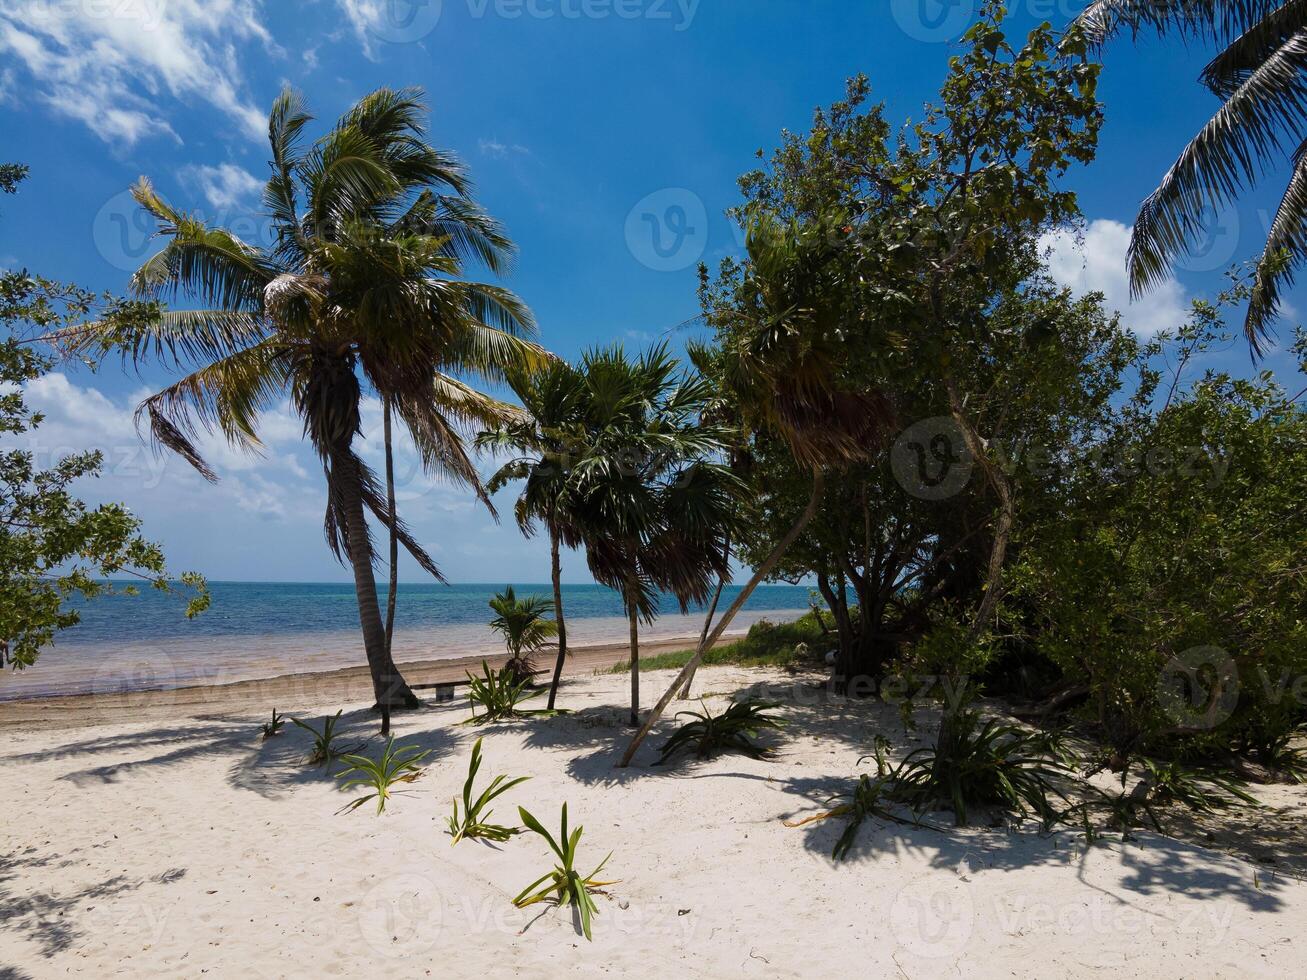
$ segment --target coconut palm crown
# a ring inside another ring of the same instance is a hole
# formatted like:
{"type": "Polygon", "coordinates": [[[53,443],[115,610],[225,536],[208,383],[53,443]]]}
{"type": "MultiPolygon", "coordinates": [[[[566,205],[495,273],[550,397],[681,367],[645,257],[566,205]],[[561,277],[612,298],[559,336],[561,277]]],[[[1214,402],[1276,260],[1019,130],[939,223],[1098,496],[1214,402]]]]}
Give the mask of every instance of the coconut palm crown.
{"type": "MultiPolygon", "coordinates": [[[[527,339],[534,330],[530,312],[504,288],[460,279],[467,261],[497,272],[506,269],[514,248],[499,225],[472,201],[467,173],[456,159],[427,142],[421,92],[381,89],[363,98],[315,143],[304,143],[310,117],[299,95],[287,90],[277,100],[270,115],[271,173],[263,199],[273,232],[270,246],[260,247],[169,205],[143,177],[132,193],[156,221],[165,246],[135,273],[130,285],[139,296],[163,300],[182,297],[201,309],[167,312],[145,325],[96,324],[68,338],[69,346],[92,355],[118,350],[135,363],[154,358],[188,374],[144,401],[138,412],[159,444],[180,454],[210,481],[217,478],[196,445],[199,432],[217,429],[236,447],[258,453],[260,413],[289,399],[323,465],[328,491],[324,530],[333,553],[353,568],[363,636],[378,702],[392,707],[417,703],[387,652],[373,572],[374,555],[366,513],[391,528],[384,491],[355,448],[366,391],[388,401],[408,432],[427,473],[464,485],[490,505],[463,439],[464,428],[503,424],[517,411],[472,389],[464,378],[502,379],[507,371],[544,363],[548,355],[527,339]]],[[[392,525],[401,543],[426,571],[441,579],[437,565],[397,519],[392,525]]]]}

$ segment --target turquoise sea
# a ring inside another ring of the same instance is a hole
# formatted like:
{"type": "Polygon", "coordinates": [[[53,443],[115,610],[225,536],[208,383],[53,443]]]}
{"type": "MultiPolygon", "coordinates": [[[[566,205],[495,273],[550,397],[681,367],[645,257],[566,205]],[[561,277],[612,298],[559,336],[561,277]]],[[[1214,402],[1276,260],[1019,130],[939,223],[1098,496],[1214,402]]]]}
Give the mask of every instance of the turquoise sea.
{"type": "MultiPolygon", "coordinates": [[[[228,683],[294,673],[331,670],[364,662],[352,584],[212,582],[213,608],[198,618],[186,621],[181,599],[151,592],[136,597],[112,596],[81,605],[82,623],[60,635],[32,669],[0,674],[0,700],[74,693],[116,692],[228,683]]],[[[491,616],[487,602],[503,585],[399,585],[394,652],[399,663],[498,652],[503,647],[486,625],[491,616]]],[[[565,585],[564,606],[572,646],[625,641],[628,629],[617,593],[597,585],[565,585]]],[[[782,620],[798,616],[808,607],[809,589],[801,586],[767,585],[758,587],[732,629],[741,632],[760,619],[782,620]]],[[[642,628],[642,638],[653,640],[696,638],[702,626],[702,610],[683,617],[670,595],[663,600],[662,614],[652,626],[642,628]]],[[[549,584],[515,585],[518,594],[553,595],[549,584]]],[[[723,608],[739,593],[736,586],[723,590],[723,608]]]]}

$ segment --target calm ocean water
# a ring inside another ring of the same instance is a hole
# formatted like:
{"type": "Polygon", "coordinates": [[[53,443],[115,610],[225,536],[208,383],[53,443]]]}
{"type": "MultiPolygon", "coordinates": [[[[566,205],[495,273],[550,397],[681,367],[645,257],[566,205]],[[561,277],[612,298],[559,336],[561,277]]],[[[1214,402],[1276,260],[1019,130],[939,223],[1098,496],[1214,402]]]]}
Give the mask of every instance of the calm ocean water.
{"type": "MultiPolygon", "coordinates": [[[[186,621],[180,599],[150,592],[137,597],[107,597],[81,606],[82,623],[60,635],[32,669],[0,673],[0,701],[57,694],[113,692],[236,682],[293,673],[330,670],[364,663],[354,589],[348,584],[237,583],[212,582],[213,608],[195,620],[186,621]]],[[[502,585],[400,585],[398,595],[394,652],[399,663],[502,652],[502,643],[488,628],[488,600],[502,585]]],[[[591,585],[563,587],[570,645],[625,641],[628,631],[619,596],[605,587],[591,585]]],[[[731,629],[742,632],[759,619],[792,619],[808,607],[808,588],[766,584],[757,589],[731,629]]],[[[674,600],[666,596],[658,622],[640,631],[649,640],[698,638],[703,615],[681,616],[674,600]]],[[[515,586],[519,595],[553,595],[550,585],[515,586]]],[[[738,586],[723,591],[723,609],[738,593],[738,586]]]]}

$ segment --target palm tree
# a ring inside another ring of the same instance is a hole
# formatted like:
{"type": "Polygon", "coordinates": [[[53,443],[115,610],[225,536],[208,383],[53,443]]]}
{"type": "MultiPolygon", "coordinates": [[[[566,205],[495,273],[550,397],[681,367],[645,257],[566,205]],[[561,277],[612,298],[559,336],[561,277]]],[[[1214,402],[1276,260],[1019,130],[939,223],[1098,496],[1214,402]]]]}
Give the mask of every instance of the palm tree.
{"type": "Polygon", "coordinates": [[[541,596],[534,596],[519,600],[510,584],[505,590],[491,599],[488,605],[497,615],[489,624],[491,629],[503,635],[510,657],[506,665],[518,683],[531,679],[537,671],[533,656],[547,645],[558,632],[558,623],[545,617],[552,608],[550,600],[541,596]]]}
{"type": "Polygon", "coordinates": [[[454,158],[427,143],[421,92],[381,89],[362,99],[313,145],[302,145],[310,118],[299,96],[287,90],[275,103],[270,117],[271,171],[263,202],[277,234],[272,248],[260,248],[168,205],[143,177],[134,190],[135,199],[157,220],[166,244],[130,280],[134,291],[146,300],[183,296],[204,306],[123,325],[95,324],[67,339],[71,347],[102,355],[117,349],[138,363],[152,356],[191,373],[144,401],[139,410],[159,443],[178,453],[211,481],[217,478],[194,444],[198,431],[216,428],[236,447],[257,453],[259,413],[288,397],[322,463],[328,488],[324,530],[333,553],[352,567],[365,649],[379,707],[413,706],[417,702],[389,654],[377,597],[369,511],[430,574],[443,581],[439,569],[389,507],[383,488],[355,450],[365,389],[374,392],[408,430],[426,471],[465,485],[490,505],[461,435],[463,427],[501,425],[517,411],[472,389],[462,377],[501,379],[506,371],[546,360],[542,350],[524,338],[534,329],[529,311],[504,288],[460,279],[466,260],[500,270],[513,250],[501,227],[470,200],[467,174],[454,158]]]}
{"type": "Polygon", "coordinates": [[[565,484],[566,506],[577,535],[584,541],[588,565],[595,580],[621,593],[631,629],[632,724],[639,725],[639,624],[652,622],[659,612],[661,593],[670,593],[685,612],[692,603],[706,603],[716,580],[730,571],[723,541],[738,520],[740,483],[721,460],[733,437],[731,429],[704,419],[704,411],[714,398],[714,389],[702,376],[681,371],[665,345],[660,345],[632,360],[618,346],[586,354],[580,370],[585,382],[580,423],[580,443],[565,484]]]}
{"type": "Polygon", "coordinates": [[[691,347],[691,356],[700,371],[719,385],[721,402],[732,407],[743,433],[768,430],[780,436],[798,464],[812,472],[812,490],[806,507],[710,631],[706,630],[695,653],[650,712],[618,764],[628,766],[645,737],[759,585],[772,572],[818,511],[827,474],[871,455],[886,443],[894,421],[890,401],[880,392],[851,389],[841,383],[841,366],[847,355],[846,336],[865,312],[851,306],[845,282],[846,268],[837,237],[821,221],[806,225],[762,216],[749,222],[747,241],[748,263],[730,301],[708,312],[708,321],[717,327],[717,345],[691,347]]]}
{"type": "Polygon", "coordinates": [[[1255,269],[1244,331],[1254,355],[1261,356],[1278,312],[1283,287],[1293,284],[1295,271],[1307,250],[1307,6],[1298,0],[1188,0],[1162,3],[1157,0],[1093,0],[1076,20],[1091,43],[1102,44],[1118,32],[1150,29],[1219,45],[1220,53],[1204,68],[1200,79],[1223,103],[1187,146],[1140,208],[1127,257],[1132,293],[1139,294],[1166,278],[1172,263],[1203,231],[1205,210],[1229,203],[1289,151],[1293,168],[1255,269]]]}
{"type": "Polygon", "coordinates": [[[551,570],[558,638],[558,651],[549,692],[548,710],[554,710],[561,675],[568,653],[561,580],[560,547],[577,548],[583,543],[573,515],[568,512],[568,480],[572,448],[579,443],[577,428],[585,392],[584,379],[577,370],[560,359],[535,372],[517,371],[509,375],[509,384],[524,408],[523,417],[477,437],[478,447],[522,454],[505,463],[487,482],[487,492],[493,494],[512,482],[522,480],[522,487],[513,512],[525,537],[534,536],[537,521],[544,525],[551,541],[551,570]]]}

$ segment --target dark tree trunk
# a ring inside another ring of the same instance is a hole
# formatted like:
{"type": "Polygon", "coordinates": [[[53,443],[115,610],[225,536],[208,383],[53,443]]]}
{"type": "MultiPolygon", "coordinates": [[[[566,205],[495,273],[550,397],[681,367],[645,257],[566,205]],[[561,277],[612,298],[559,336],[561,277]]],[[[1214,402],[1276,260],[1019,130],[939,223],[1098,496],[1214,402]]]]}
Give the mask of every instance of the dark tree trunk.
{"type": "MultiPolygon", "coordinates": [[[[707,613],[699,641],[700,648],[706,642],[720,599],[727,578],[723,574],[719,579],[714,595],[707,613]]],[[[690,698],[691,688],[695,674],[695,670],[691,670],[687,676],[677,698],[684,700],[690,698]]],[[[727,548],[729,561],[729,543],[727,548]]]]}
{"type": "Polygon", "coordinates": [[[396,503],[392,435],[392,407],[390,401],[388,397],[384,401],[383,418],[387,496],[387,505],[390,523],[389,532],[389,575],[385,630],[387,657],[393,656],[393,640],[397,598],[398,574],[397,566],[398,560],[397,512],[396,503]]]}
{"type": "Polygon", "coordinates": [[[340,506],[348,543],[348,555],[354,576],[361,628],[378,707],[384,706],[391,709],[416,707],[419,703],[391,658],[386,643],[386,634],[378,599],[362,493],[361,478],[355,458],[347,450],[333,454],[331,476],[340,506]]]}
{"type": "Polygon", "coordinates": [[[814,475],[810,499],[803,513],[750,579],[711,632],[701,643],[697,651],[658,702],[628,746],[617,767],[624,768],[629,765],[640,745],[657,722],[685,680],[700,664],[706,651],[713,646],[746,603],[756,588],[775,568],[784,555],[799,537],[815,515],[820,506],[825,484],[825,474],[818,470],[814,475]]]}
{"type": "Polygon", "coordinates": [[[628,612],[630,627],[631,681],[631,723],[634,727],[639,725],[639,636],[638,632],[639,620],[638,608],[634,599],[629,602],[628,612]]]}
{"type": "Polygon", "coordinates": [[[557,533],[551,529],[551,567],[555,606],[555,613],[558,630],[558,653],[548,699],[548,709],[552,711],[555,707],[556,698],[567,653],[567,640],[562,598],[561,577],[560,545],[557,533]]]}

